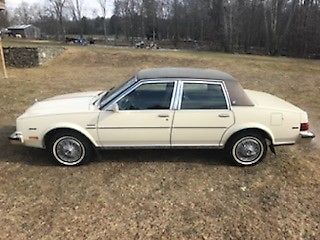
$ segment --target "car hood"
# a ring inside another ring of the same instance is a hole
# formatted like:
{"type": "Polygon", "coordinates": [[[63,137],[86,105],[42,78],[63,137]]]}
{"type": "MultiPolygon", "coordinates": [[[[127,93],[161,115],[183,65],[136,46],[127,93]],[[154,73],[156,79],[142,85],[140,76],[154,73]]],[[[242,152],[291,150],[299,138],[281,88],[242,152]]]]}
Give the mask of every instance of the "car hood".
{"type": "Polygon", "coordinates": [[[56,114],[63,114],[72,113],[87,112],[91,111],[96,108],[94,108],[92,103],[97,99],[100,92],[102,91],[93,91],[89,92],[74,93],[57,96],[50,98],[37,102],[29,108],[26,111],[21,117],[26,117],[43,115],[56,114]]]}
{"type": "Polygon", "coordinates": [[[302,110],[296,106],[282,99],[270,94],[263,92],[255,91],[246,89],[245,92],[257,107],[278,110],[286,111],[303,112],[303,110],[302,110]]]}

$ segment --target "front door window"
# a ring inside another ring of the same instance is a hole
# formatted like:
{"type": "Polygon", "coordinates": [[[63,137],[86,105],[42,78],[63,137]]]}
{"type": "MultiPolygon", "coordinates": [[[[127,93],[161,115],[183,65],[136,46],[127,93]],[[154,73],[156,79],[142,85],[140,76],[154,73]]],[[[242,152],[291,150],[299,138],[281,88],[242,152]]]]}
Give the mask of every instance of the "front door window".
{"type": "Polygon", "coordinates": [[[172,81],[167,83],[147,83],[141,85],[131,92],[118,101],[119,110],[159,110],[170,109],[171,100],[174,87],[174,83],[172,81]]]}

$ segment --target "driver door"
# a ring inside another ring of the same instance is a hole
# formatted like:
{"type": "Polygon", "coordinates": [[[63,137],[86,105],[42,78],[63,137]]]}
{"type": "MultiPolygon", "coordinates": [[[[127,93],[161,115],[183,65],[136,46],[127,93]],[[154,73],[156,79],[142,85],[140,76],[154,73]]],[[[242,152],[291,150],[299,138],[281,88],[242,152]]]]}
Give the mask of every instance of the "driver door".
{"type": "Polygon", "coordinates": [[[129,147],[142,146],[170,146],[170,141],[171,125],[173,120],[174,112],[172,109],[173,94],[176,83],[173,81],[146,81],[136,85],[114,101],[111,105],[117,104],[119,110],[113,111],[102,110],[99,116],[98,123],[98,134],[101,146],[110,147],[125,146],[129,147]]]}

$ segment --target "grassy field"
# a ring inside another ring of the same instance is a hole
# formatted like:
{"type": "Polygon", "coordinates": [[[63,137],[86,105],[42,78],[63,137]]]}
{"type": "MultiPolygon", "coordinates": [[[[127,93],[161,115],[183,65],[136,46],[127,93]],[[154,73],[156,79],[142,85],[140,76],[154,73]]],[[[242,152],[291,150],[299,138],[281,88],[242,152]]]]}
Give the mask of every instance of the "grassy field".
{"type": "Polygon", "coordinates": [[[269,154],[265,161],[255,167],[241,168],[230,165],[219,150],[118,150],[98,152],[98,158],[88,165],[72,168],[58,166],[49,159],[44,151],[9,145],[6,137],[14,130],[15,118],[37,99],[41,100],[59,94],[80,91],[107,89],[134,74],[139,69],[164,66],[203,67],[223,70],[237,77],[245,88],[266,91],[288,100],[309,112],[311,127],[320,138],[320,62],[300,59],[277,58],[201,52],[174,52],[103,48],[95,47],[69,47],[61,56],[41,67],[30,69],[8,69],[10,79],[1,79],[0,132],[0,239],[197,239],[320,239],[320,146],[319,137],[310,144],[304,143],[294,146],[277,148],[277,157],[269,154]]]}

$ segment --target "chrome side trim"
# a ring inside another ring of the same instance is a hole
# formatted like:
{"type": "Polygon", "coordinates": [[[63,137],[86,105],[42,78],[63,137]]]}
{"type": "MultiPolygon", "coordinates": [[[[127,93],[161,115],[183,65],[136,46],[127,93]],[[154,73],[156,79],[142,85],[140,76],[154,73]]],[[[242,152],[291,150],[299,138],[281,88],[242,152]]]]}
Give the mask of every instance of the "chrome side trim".
{"type": "Polygon", "coordinates": [[[170,128],[177,129],[226,129],[226,127],[97,127],[99,128],[92,127],[88,127],[85,129],[172,129],[170,128]]]}
{"type": "Polygon", "coordinates": [[[295,141],[291,141],[289,142],[277,142],[272,145],[275,146],[279,146],[290,145],[294,145],[295,143],[295,141]]]}
{"type": "Polygon", "coordinates": [[[271,146],[275,147],[284,146],[290,146],[295,144],[295,142],[285,142],[283,143],[278,143],[270,145],[271,146]]]}
{"type": "Polygon", "coordinates": [[[225,129],[228,127],[210,127],[202,126],[204,127],[200,126],[202,127],[172,127],[175,129],[225,129]]]}
{"type": "Polygon", "coordinates": [[[98,127],[98,129],[169,129],[172,127],[98,127]]]}
{"type": "Polygon", "coordinates": [[[97,127],[99,128],[91,127],[86,127],[86,129],[225,129],[228,127],[97,127]]]}
{"type": "Polygon", "coordinates": [[[92,129],[90,130],[95,129],[97,128],[96,125],[96,124],[87,124],[86,129],[92,129]]]}

